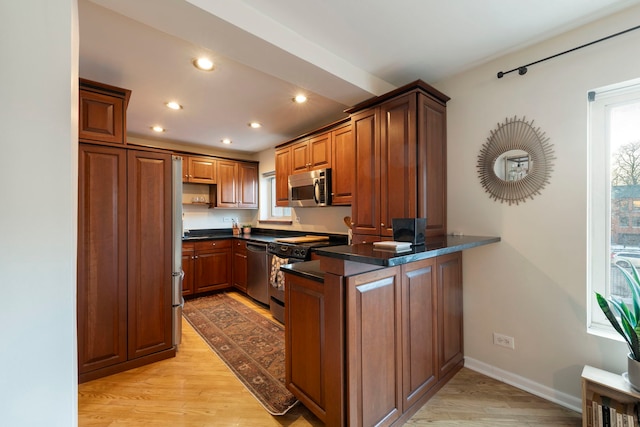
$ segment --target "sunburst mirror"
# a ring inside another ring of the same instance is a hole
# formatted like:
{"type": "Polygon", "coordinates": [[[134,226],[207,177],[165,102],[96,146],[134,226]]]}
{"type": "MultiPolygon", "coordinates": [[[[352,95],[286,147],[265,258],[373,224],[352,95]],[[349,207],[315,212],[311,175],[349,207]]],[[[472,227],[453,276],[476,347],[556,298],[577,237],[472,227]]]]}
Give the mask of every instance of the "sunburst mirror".
{"type": "Polygon", "coordinates": [[[508,204],[525,202],[527,198],[531,199],[537,194],[548,184],[553,164],[553,147],[543,132],[533,126],[533,120],[528,123],[524,117],[520,119],[514,116],[497,125],[496,129],[492,130],[478,157],[477,166],[480,181],[486,192],[495,200],[499,200],[508,204]]]}

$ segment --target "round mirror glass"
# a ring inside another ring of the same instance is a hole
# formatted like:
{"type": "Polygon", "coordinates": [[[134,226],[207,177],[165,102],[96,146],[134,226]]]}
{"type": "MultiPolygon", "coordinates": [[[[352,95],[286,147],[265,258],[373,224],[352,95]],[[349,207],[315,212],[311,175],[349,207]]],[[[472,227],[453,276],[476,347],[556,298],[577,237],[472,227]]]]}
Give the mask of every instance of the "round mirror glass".
{"type": "Polygon", "coordinates": [[[494,165],[494,172],[498,178],[504,181],[517,181],[527,176],[532,167],[531,157],[528,152],[521,150],[509,150],[496,158],[494,165]]]}

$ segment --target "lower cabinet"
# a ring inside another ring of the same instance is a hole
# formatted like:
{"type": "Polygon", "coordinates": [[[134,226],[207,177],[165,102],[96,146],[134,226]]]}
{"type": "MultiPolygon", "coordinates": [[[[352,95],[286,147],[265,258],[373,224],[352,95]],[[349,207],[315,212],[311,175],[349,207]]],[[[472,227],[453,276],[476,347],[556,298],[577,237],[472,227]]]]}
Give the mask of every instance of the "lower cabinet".
{"type": "Polygon", "coordinates": [[[195,259],[195,246],[193,242],[186,242],[182,244],[182,269],[184,273],[182,285],[182,295],[184,296],[193,295],[195,291],[194,288],[195,259]]]}
{"type": "Polygon", "coordinates": [[[233,279],[233,286],[239,290],[245,293],[247,292],[247,250],[246,241],[242,240],[233,240],[233,251],[232,249],[233,263],[232,271],[233,279]]]}
{"type": "Polygon", "coordinates": [[[379,426],[402,425],[463,366],[462,303],[462,253],[457,252],[394,267],[380,268],[361,264],[336,265],[334,258],[324,264],[325,258],[320,257],[321,268],[327,272],[323,283],[286,273],[285,306],[286,386],[298,399],[327,425],[379,426]],[[349,269],[356,272],[346,275],[349,269]]]}
{"type": "Polygon", "coordinates": [[[77,319],[79,381],[84,382],[175,355],[172,339],[171,272],[171,156],[166,154],[87,144],[79,144],[77,319]]]}
{"type": "Polygon", "coordinates": [[[199,241],[194,243],[195,250],[194,275],[194,293],[198,293],[227,288],[231,286],[232,276],[232,252],[231,239],[225,239],[223,240],[213,240],[199,241]]]}

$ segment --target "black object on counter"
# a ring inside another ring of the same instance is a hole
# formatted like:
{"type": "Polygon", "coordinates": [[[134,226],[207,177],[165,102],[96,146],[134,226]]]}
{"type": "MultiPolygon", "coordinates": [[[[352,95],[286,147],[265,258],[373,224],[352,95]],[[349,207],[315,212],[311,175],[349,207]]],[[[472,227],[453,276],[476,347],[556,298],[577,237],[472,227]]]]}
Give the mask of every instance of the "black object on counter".
{"type": "Polygon", "coordinates": [[[399,242],[409,242],[413,245],[423,245],[425,242],[426,218],[392,218],[393,240],[399,242]]]}

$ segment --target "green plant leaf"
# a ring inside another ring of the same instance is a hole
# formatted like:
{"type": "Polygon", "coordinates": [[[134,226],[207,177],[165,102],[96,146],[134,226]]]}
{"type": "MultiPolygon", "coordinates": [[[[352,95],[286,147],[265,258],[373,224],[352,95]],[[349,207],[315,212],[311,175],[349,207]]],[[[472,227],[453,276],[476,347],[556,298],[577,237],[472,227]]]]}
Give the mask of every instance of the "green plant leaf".
{"type": "Polygon", "coordinates": [[[614,328],[625,340],[631,349],[631,343],[617,320],[610,307],[608,302],[600,293],[596,292],[596,296],[598,304],[609,321],[614,328]]]}

